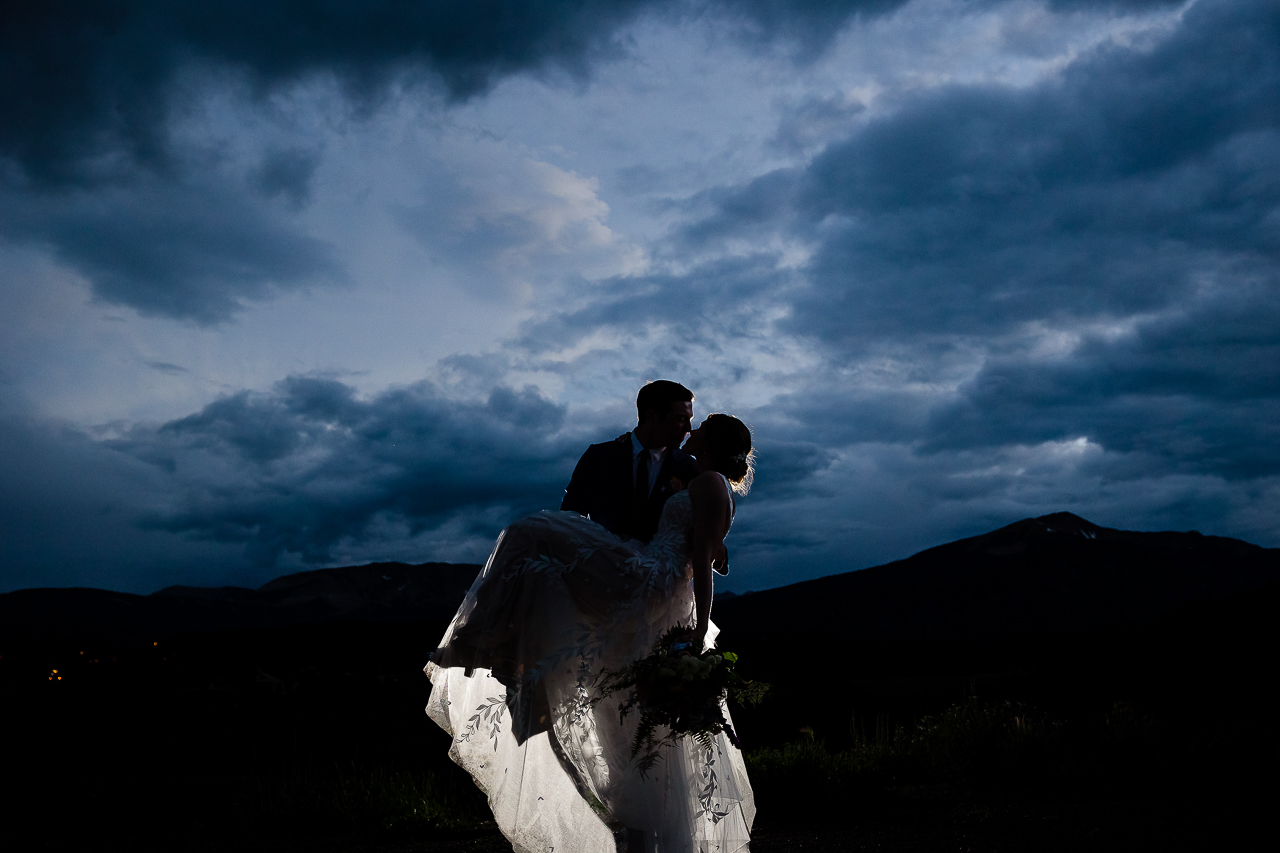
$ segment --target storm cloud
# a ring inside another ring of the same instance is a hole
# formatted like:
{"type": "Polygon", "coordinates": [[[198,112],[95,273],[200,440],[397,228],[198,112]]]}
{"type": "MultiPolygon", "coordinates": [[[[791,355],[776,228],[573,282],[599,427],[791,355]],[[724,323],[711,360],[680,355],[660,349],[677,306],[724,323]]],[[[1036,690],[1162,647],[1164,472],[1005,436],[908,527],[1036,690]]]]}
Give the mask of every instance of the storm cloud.
{"type": "Polygon", "coordinates": [[[901,7],[903,0],[848,0],[838,3],[680,3],[663,0],[497,2],[478,15],[473,4],[452,1],[298,4],[287,2],[218,4],[64,0],[10,11],[0,41],[0,177],[8,212],[0,217],[0,240],[46,246],[91,282],[97,298],[150,314],[207,323],[225,322],[248,304],[284,291],[345,281],[348,275],[329,244],[303,234],[288,214],[307,205],[319,155],[302,147],[265,147],[252,163],[239,163],[216,145],[194,143],[182,126],[211,91],[228,85],[270,113],[273,100],[315,80],[333,81],[353,117],[375,113],[397,88],[414,87],[456,103],[483,94],[500,80],[521,73],[558,73],[585,80],[594,66],[627,49],[618,31],[643,13],[672,19],[712,17],[741,39],[794,44],[799,58],[819,55],[848,18],[881,16],[901,7]]]}
{"type": "Polygon", "coordinates": [[[797,432],[808,440],[778,443],[783,483],[762,475],[761,486],[780,499],[817,487],[853,455],[874,464],[859,473],[883,490],[911,481],[921,492],[893,511],[999,496],[1034,469],[1055,472],[1043,485],[1061,501],[1100,505],[1109,487],[1157,495],[1219,520],[1274,491],[1280,460],[1280,312],[1280,10],[1268,2],[1203,2],[1192,5],[1170,35],[1134,45],[1103,44],[1034,86],[951,85],[910,93],[805,163],[767,173],[738,188],[714,188],[686,203],[690,214],[666,250],[675,256],[711,258],[673,276],[619,280],[612,296],[529,328],[530,339],[562,342],[606,326],[634,336],[640,326],[697,341],[715,327],[742,333],[746,314],[775,315],[769,334],[810,341],[824,359],[757,415],[775,438],[797,432]],[[788,261],[786,246],[803,246],[803,262],[788,261]],[[1223,505],[1235,482],[1245,504],[1223,505]]]}
{"type": "Polygon", "coordinates": [[[354,98],[374,102],[392,77],[419,67],[455,98],[483,91],[496,77],[553,63],[579,67],[641,3],[497,2],[478,16],[472,4],[460,2],[330,2],[303,4],[288,2],[203,4],[118,0],[108,3],[67,0],[10,10],[2,50],[5,61],[0,111],[7,117],[0,144],[36,181],[59,182],[91,180],[94,155],[119,149],[142,163],[165,163],[172,90],[185,70],[203,65],[223,66],[241,74],[261,93],[317,73],[338,74],[354,98]]]}
{"type": "Polygon", "coordinates": [[[0,228],[21,279],[9,328],[29,346],[5,345],[0,397],[25,460],[4,482],[40,495],[20,535],[24,580],[84,558],[64,530],[93,524],[105,568],[50,578],[117,577],[144,541],[165,559],[120,584],[266,577],[287,567],[383,559],[481,559],[499,528],[520,513],[555,507],[579,452],[631,426],[635,389],[648,378],[677,378],[697,391],[696,413],[730,410],[754,425],[761,456],[755,490],[742,502],[731,542],[739,591],[873,564],[1027,516],[1068,509],[1109,527],[1193,529],[1279,545],[1280,471],[1280,10],[1269,0],[1183,2],[892,2],[497,4],[482,18],[457,4],[320,4],[309,18],[288,4],[228,7],[216,17],[192,6],[121,3],[24,17],[0,109],[27,118],[0,132],[0,228]],[[79,50],[41,92],[29,84],[61,51],[79,50]],[[64,337],[44,328],[49,309],[72,319],[64,337]],[[64,386],[57,417],[34,414],[64,386]]]}
{"type": "Polygon", "coordinates": [[[797,37],[825,42],[844,19],[856,13],[881,14],[900,6],[904,0],[844,0],[840,2],[763,2],[675,3],[668,0],[539,0],[498,0],[480,6],[459,0],[406,0],[222,3],[62,0],[10,9],[0,46],[0,116],[0,150],[20,163],[33,180],[58,183],[92,180],[98,154],[118,150],[139,161],[159,165],[166,161],[173,90],[187,70],[213,66],[240,73],[261,96],[314,74],[337,75],[350,97],[366,108],[375,107],[386,86],[398,77],[423,78],[453,98],[468,98],[484,91],[505,75],[555,68],[582,76],[593,62],[619,49],[612,39],[619,28],[645,9],[668,15],[716,15],[745,22],[759,38],[797,37]]]}
{"type": "Polygon", "coordinates": [[[713,210],[688,222],[675,238],[684,253],[721,255],[675,278],[619,281],[619,295],[561,321],[585,329],[635,316],[697,334],[689,318],[734,321],[731,292],[740,304],[773,304],[785,313],[775,330],[814,341],[836,365],[906,358],[921,381],[952,387],[923,406],[911,404],[901,385],[889,395],[816,384],[809,391],[833,416],[806,409],[809,424],[832,423],[824,438],[836,442],[914,440],[923,451],[1090,437],[1120,451],[1146,450],[1177,468],[1234,476],[1275,474],[1276,372],[1280,249],[1280,12],[1273,3],[1202,2],[1191,8],[1174,35],[1152,46],[1103,46],[1076,60],[1062,74],[1029,88],[951,85],[902,99],[892,110],[830,145],[805,166],[768,173],[741,188],[714,190],[694,206],[713,210]],[[788,266],[777,252],[740,253],[741,242],[809,246],[806,263],[788,266]]]}
{"type": "Polygon", "coordinates": [[[283,553],[295,554],[307,563],[332,562],[334,545],[362,541],[375,525],[404,524],[409,538],[460,516],[467,522],[457,535],[481,534],[487,540],[501,528],[476,510],[488,508],[499,495],[508,512],[529,512],[554,502],[576,460],[576,443],[559,436],[566,411],[532,390],[493,389],[483,401],[453,401],[425,382],[362,401],[349,386],[332,379],[291,377],[266,394],[241,393],[213,402],[196,414],[155,427],[138,427],[108,445],[167,474],[176,488],[177,504],[146,516],[142,525],[211,541],[244,545],[253,562],[271,567],[283,553]]]}

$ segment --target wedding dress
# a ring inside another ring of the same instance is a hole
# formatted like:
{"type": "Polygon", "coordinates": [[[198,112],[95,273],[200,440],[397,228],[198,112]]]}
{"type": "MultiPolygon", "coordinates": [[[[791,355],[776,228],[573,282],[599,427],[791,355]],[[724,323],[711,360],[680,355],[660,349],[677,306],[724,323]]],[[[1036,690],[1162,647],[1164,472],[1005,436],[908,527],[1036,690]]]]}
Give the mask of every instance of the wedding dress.
{"type": "MultiPolygon", "coordinates": [[[[434,684],[426,713],[452,737],[450,757],[469,772],[487,796],[499,827],[518,853],[614,853],[616,838],[643,839],[644,853],[733,853],[747,849],[756,807],[740,752],[720,733],[706,750],[690,737],[663,749],[661,761],[642,777],[629,753],[639,712],[619,720],[620,694],[600,701],[596,686],[603,670],[615,671],[649,654],[656,639],[671,626],[695,621],[690,555],[692,513],[687,490],[667,500],[656,535],[648,545],[620,538],[574,512],[545,512],[519,520],[504,531],[425,670],[434,684]]],[[[717,630],[712,624],[706,638],[711,645],[717,630]]]]}

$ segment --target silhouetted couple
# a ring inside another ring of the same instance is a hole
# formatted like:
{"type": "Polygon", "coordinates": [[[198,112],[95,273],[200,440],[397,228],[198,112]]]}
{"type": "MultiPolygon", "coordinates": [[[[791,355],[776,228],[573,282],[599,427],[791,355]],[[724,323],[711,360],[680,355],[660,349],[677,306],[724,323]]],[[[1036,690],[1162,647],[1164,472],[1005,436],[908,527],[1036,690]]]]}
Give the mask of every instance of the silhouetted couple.
{"type": "Polygon", "coordinates": [[[746,850],[755,807],[740,753],[720,733],[706,749],[688,737],[665,749],[660,764],[641,777],[630,754],[638,713],[619,720],[620,695],[601,699],[596,688],[603,671],[616,671],[649,654],[657,638],[676,625],[692,626],[690,639],[703,649],[713,645],[717,630],[709,619],[713,593],[713,562],[724,557],[724,540],[734,515],[734,494],[748,490],[754,465],[750,430],[735,417],[716,413],[691,430],[694,394],[676,382],[658,381],[644,385],[637,398],[638,425],[618,439],[589,447],[575,468],[560,510],[523,517],[504,530],[426,669],[434,684],[427,713],[452,736],[451,758],[468,770],[487,795],[497,823],[517,851],[571,853],[683,853],[746,850]]]}

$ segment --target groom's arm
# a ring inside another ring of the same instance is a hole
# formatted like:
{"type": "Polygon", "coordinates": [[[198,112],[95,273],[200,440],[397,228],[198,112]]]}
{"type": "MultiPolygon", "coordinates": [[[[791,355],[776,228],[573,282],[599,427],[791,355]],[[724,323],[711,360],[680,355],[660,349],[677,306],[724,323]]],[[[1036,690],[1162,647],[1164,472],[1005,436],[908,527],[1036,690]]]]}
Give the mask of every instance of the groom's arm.
{"type": "Polygon", "coordinates": [[[585,516],[589,515],[592,503],[590,482],[593,465],[590,458],[593,454],[590,446],[584,453],[577,464],[567,487],[560,507],[561,511],[573,511],[585,516]]]}

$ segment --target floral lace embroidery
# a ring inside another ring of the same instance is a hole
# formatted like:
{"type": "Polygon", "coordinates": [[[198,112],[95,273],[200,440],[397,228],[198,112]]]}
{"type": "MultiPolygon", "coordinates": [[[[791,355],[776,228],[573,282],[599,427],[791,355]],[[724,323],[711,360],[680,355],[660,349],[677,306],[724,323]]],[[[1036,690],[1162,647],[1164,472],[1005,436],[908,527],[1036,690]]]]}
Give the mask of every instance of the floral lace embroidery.
{"type": "Polygon", "coordinates": [[[494,750],[498,750],[498,740],[502,730],[501,725],[503,714],[507,710],[511,697],[509,693],[502,696],[491,696],[475,709],[476,713],[471,717],[464,731],[458,738],[457,742],[470,742],[473,736],[479,734],[481,727],[487,724],[490,728],[487,737],[493,741],[494,750]]]}
{"type": "Polygon", "coordinates": [[[718,747],[709,747],[701,750],[704,763],[701,773],[706,784],[699,790],[698,799],[700,810],[695,814],[695,818],[705,818],[714,825],[731,814],[736,803],[724,802],[717,802],[717,794],[719,787],[715,766],[718,747]]]}
{"type": "Polygon", "coordinates": [[[649,545],[643,558],[645,577],[644,589],[646,594],[669,595],[677,578],[685,575],[689,562],[692,533],[692,509],[689,493],[683,490],[667,500],[658,530],[649,545]]]}

